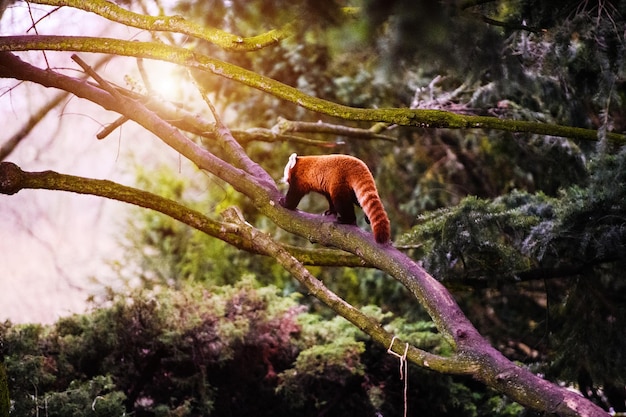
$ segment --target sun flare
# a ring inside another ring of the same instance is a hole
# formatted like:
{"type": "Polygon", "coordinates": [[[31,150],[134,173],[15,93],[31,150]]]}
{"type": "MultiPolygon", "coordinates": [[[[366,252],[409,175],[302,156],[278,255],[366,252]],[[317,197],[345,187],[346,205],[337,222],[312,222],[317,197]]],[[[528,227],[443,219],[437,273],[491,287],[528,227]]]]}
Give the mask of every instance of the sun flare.
{"type": "Polygon", "coordinates": [[[167,63],[152,61],[145,65],[145,76],[147,80],[144,79],[143,83],[146,90],[166,100],[175,101],[182,99],[182,87],[185,83],[184,76],[180,70],[175,65],[167,63]]]}

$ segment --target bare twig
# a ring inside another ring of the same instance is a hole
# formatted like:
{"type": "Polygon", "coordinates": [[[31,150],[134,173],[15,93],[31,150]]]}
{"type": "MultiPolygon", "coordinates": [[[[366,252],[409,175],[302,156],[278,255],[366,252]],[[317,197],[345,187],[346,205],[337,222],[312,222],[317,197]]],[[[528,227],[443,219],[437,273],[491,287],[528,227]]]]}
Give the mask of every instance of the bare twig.
{"type": "Polygon", "coordinates": [[[234,131],[234,134],[238,142],[246,142],[256,140],[256,141],[275,142],[287,142],[296,143],[321,147],[332,148],[338,146],[338,143],[334,142],[312,139],[307,137],[277,133],[274,129],[258,128],[250,128],[243,131],[234,131]]]}
{"type": "MultiPolygon", "coordinates": [[[[28,135],[44,118],[47,114],[70,96],[68,92],[62,91],[47,102],[42,105],[39,109],[33,110],[29,118],[13,136],[0,145],[0,161],[5,160],[28,135]]],[[[101,67],[111,60],[111,56],[105,56],[97,61],[93,68],[97,69],[101,67]]]]}
{"type": "Polygon", "coordinates": [[[389,141],[395,141],[398,140],[394,137],[383,135],[369,129],[363,129],[321,122],[309,122],[291,121],[286,119],[280,118],[272,130],[282,134],[291,132],[308,133],[316,133],[337,135],[362,139],[377,139],[389,141]]]}
{"type": "Polygon", "coordinates": [[[83,60],[76,54],[72,54],[71,58],[80,65],[82,69],[98,83],[101,87],[115,98],[119,100],[123,100],[124,98],[120,92],[108,82],[103,78],[92,68],[83,60]]]}
{"type": "Polygon", "coordinates": [[[124,116],[119,116],[115,121],[104,127],[101,131],[96,134],[97,139],[101,140],[104,139],[120,126],[121,126],[129,120],[128,117],[124,116]]]}

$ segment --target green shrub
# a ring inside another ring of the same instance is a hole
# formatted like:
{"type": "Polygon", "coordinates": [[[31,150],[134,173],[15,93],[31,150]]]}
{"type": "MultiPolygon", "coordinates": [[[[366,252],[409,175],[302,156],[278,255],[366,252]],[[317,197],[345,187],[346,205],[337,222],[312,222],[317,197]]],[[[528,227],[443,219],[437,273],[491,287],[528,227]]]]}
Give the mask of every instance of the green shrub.
{"type": "MultiPolygon", "coordinates": [[[[274,287],[262,287],[249,275],[233,286],[211,287],[187,283],[177,290],[164,289],[112,295],[106,306],[85,314],[63,318],[52,326],[4,324],[0,326],[0,337],[6,345],[6,364],[12,403],[11,416],[112,416],[130,414],[137,416],[309,416],[326,415],[401,416],[403,411],[403,382],[399,380],[398,359],[386,353],[386,348],[374,344],[343,318],[325,318],[318,314],[307,313],[294,296],[285,297],[274,287]]],[[[507,415],[506,401],[478,384],[433,373],[411,366],[409,372],[409,408],[412,414],[465,415],[507,415]]],[[[444,354],[449,347],[444,344],[433,327],[427,323],[411,324],[373,307],[367,307],[367,313],[383,321],[390,329],[424,348],[444,354]]]]}

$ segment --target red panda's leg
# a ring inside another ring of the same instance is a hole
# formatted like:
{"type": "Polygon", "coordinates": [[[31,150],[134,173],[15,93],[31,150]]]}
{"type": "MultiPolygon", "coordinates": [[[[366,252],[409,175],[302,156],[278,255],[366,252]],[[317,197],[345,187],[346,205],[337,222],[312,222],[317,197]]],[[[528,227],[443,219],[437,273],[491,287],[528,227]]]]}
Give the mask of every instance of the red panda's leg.
{"type": "Polygon", "coordinates": [[[334,206],[332,199],[329,194],[324,194],[325,197],[329,205],[329,209],[323,213],[325,214],[323,215],[336,215],[337,212],[334,206]]]}
{"type": "Polygon", "coordinates": [[[337,214],[337,222],[344,224],[356,224],[356,217],[354,209],[354,205],[350,199],[344,199],[335,197],[333,200],[334,204],[337,214]]]}
{"type": "Polygon", "coordinates": [[[295,210],[300,201],[304,197],[304,193],[295,190],[297,187],[290,186],[287,192],[286,196],[280,199],[280,204],[284,207],[291,210],[295,210]]]}

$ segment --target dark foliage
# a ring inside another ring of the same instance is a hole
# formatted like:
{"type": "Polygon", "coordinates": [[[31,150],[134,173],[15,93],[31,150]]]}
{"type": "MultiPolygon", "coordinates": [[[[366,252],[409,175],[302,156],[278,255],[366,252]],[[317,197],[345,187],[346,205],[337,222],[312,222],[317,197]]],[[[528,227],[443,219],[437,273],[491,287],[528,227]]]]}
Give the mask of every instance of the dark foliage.
{"type": "MultiPolygon", "coordinates": [[[[23,325],[15,326],[7,322],[0,327],[0,338],[4,340],[13,416],[105,416],[129,414],[140,416],[184,416],[207,415],[230,416],[315,416],[324,415],[401,416],[403,411],[403,381],[399,381],[398,360],[365,339],[352,325],[340,318],[330,320],[307,313],[293,299],[279,296],[273,287],[260,288],[249,278],[235,287],[208,288],[188,285],[178,291],[148,292],[112,297],[110,307],[98,309],[89,314],[60,319],[54,326],[23,325]]],[[[451,378],[411,367],[409,375],[409,405],[410,413],[449,416],[515,416],[520,407],[467,380],[451,378]]],[[[382,315],[387,324],[418,345],[441,352],[445,347],[430,323],[411,324],[382,315]]]]}
{"type": "Polygon", "coordinates": [[[550,376],[578,385],[584,394],[606,407],[622,410],[626,405],[626,394],[623,389],[626,358],[622,350],[626,343],[626,283],[622,277],[626,262],[626,148],[615,155],[603,155],[588,165],[587,180],[582,184],[564,189],[558,198],[516,192],[493,200],[483,200],[472,197],[465,199],[457,207],[438,211],[422,217],[422,223],[406,236],[409,242],[421,242],[420,255],[429,269],[453,287],[479,290],[484,302],[477,302],[476,295],[463,297],[471,314],[483,333],[492,336],[505,351],[521,360],[534,361],[541,357],[548,360],[545,366],[550,376]],[[611,392],[611,397],[600,395],[601,388],[611,392]],[[489,305],[487,312],[480,305],[489,305]]]}

